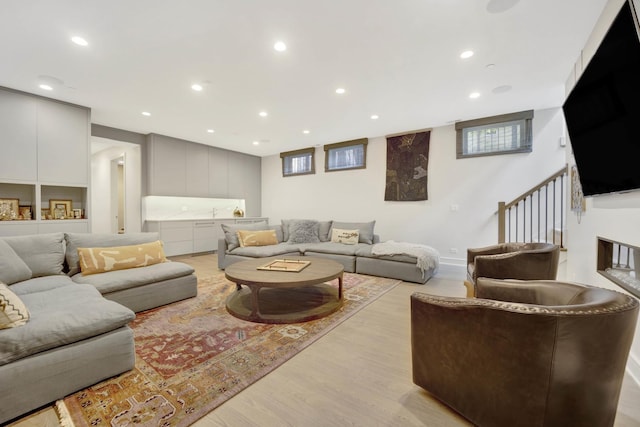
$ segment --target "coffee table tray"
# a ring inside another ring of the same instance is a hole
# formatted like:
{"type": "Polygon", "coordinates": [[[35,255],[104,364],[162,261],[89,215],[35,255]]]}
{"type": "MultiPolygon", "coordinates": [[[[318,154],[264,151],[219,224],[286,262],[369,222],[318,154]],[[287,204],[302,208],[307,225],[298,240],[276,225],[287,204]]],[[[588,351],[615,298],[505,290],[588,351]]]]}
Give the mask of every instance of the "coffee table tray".
{"type": "Polygon", "coordinates": [[[311,264],[311,262],[302,260],[282,259],[277,259],[256,268],[259,270],[278,271],[295,272],[299,272],[311,264]]]}

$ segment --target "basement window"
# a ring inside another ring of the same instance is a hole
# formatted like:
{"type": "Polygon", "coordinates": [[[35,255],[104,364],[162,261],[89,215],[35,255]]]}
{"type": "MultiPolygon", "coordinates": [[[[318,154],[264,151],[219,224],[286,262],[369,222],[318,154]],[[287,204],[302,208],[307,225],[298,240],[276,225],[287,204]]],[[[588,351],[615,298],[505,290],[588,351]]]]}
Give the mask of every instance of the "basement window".
{"type": "Polygon", "coordinates": [[[315,174],[315,160],[314,158],[315,148],[312,147],[304,149],[279,153],[282,160],[282,169],[283,177],[310,174],[315,174]]]}
{"type": "Polygon", "coordinates": [[[365,138],[355,140],[331,144],[324,145],[325,157],[325,172],[355,169],[362,169],[366,168],[366,151],[368,140],[365,138]]]}
{"type": "Polygon", "coordinates": [[[506,154],[532,152],[532,128],[533,110],[520,112],[460,122],[456,123],[457,153],[457,159],[462,158],[506,154]]]}

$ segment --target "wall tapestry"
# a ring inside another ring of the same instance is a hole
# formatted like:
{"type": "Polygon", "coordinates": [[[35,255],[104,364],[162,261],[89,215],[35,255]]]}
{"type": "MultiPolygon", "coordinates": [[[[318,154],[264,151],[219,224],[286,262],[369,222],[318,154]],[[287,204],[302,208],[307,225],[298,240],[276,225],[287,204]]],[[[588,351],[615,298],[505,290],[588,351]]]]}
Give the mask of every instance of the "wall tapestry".
{"type": "Polygon", "coordinates": [[[430,130],[398,136],[387,137],[387,163],[386,176],[385,201],[412,201],[427,200],[427,174],[430,134],[430,130]]]}

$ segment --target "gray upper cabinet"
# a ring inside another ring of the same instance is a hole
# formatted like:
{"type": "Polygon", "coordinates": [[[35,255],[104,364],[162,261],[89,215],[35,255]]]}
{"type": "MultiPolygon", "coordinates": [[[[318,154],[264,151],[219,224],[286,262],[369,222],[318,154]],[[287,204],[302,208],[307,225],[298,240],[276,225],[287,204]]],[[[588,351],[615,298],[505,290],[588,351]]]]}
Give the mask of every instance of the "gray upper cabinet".
{"type": "Polygon", "coordinates": [[[37,176],[37,164],[36,99],[0,89],[0,136],[0,146],[2,154],[0,158],[0,181],[12,180],[19,181],[35,181],[37,176]]]}
{"type": "Polygon", "coordinates": [[[38,181],[43,182],[61,184],[87,185],[89,173],[89,110],[85,108],[48,100],[41,99],[37,100],[37,141],[38,181]]]}
{"type": "Polygon", "coordinates": [[[228,151],[228,198],[245,199],[246,209],[245,215],[249,216],[255,216],[260,214],[261,198],[261,158],[254,156],[236,152],[228,151]]]}
{"type": "Polygon", "coordinates": [[[228,152],[229,151],[213,147],[209,147],[209,193],[211,197],[222,198],[228,198],[228,193],[228,152]]]}
{"type": "Polygon", "coordinates": [[[172,196],[186,196],[186,142],[161,135],[149,134],[147,142],[147,154],[149,163],[147,169],[148,177],[147,182],[149,195],[172,196]]]}
{"type": "Polygon", "coordinates": [[[186,195],[194,197],[209,197],[209,147],[201,144],[186,142],[186,195]]]}

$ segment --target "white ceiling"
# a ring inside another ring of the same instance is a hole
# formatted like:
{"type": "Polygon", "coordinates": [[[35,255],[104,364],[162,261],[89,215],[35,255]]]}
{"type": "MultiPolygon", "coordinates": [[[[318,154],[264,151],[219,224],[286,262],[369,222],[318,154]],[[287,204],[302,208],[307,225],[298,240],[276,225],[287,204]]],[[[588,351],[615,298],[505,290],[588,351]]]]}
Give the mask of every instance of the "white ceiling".
{"type": "Polygon", "coordinates": [[[446,125],[456,121],[518,111],[562,106],[564,98],[564,83],[607,0],[154,0],[1,0],[0,5],[0,85],[91,107],[93,123],[141,133],[157,133],[261,156],[312,146],[446,125]],[[53,76],[54,91],[47,92],[38,87],[40,76],[53,76]],[[75,45],[69,39],[78,34],[90,43],[86,48],[75,45]],[[272,45],[282,39],[289,48],[284,52],[276,52],[272,45]],[[476,54],[464,61],[458,55],[469,48],[476,54]],[[204,84],[203,92],[195,92],[189,87],[196,82],[204,84]],[[475,100],[467,97],[474,90],[482,95],[475,100]],[[494,93],[501,86],[511,86],[510,91],[494,93]],[[339,86],[346,89],[344,96],[334,93],[339,86]],[[264,110],[269,114],[265,119],[257,114],[264,110]],[[150,111],[151,117],[142,116],[141,111],[150,111]]]}

